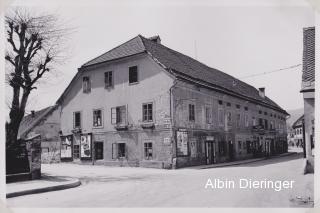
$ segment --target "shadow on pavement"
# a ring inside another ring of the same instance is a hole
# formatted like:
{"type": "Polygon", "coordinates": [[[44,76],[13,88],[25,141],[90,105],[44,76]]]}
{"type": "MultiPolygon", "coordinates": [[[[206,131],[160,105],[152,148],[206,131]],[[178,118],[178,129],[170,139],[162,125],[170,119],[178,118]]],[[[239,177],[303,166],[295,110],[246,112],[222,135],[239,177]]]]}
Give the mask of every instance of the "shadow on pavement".
{"type": "Polygon", "coordinates": [[[231,166],[229,167],[257,167],[269,165],[274,164],[291,161],[293,160],[302,159],[303,157],[303,153],[295,153],[297,154],[288,155],[290,156],[280,157],[281,156],[277,157],[271,158],[259,161],[246,164],[237,165],[231,166]]]}

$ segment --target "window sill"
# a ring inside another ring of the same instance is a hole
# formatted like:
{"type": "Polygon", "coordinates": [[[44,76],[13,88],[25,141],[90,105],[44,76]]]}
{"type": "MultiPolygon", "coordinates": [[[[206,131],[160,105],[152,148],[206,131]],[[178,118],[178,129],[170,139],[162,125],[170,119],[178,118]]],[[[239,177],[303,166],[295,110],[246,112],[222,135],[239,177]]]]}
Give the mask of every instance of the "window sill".
{"type": "Polygon", "coordinates": [[[92,129],[103,129],[105,127],[101,126],[93,126],[92,129]]]}
{"type": "Polygon", "coordinates": [[[132,82],[134,83],[129,83],[129,86],[139,84],[139,82],[132,82]]]}

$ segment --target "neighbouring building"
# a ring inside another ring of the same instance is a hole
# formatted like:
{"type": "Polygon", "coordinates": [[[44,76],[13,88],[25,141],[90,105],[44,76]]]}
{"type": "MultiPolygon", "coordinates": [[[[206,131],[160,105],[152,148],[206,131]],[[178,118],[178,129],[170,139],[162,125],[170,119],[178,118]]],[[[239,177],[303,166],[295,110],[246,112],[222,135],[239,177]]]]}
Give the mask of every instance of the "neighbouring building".
{"type": "Polygon", "coordinates": [[[308,159],[312,156],[312,149],[314,145],[314,125],[315,119],[314,115],[315,93],[315,27],[303,28],[303,63],[302,78],[302,82],[301,93],[303,93],[304,105],[304,115],[305,135],[305,139],[306,153],[308,159]]]}
{"type": "Polygon", "coordinates": [[[68,160],[77,162],[121,166],[135,166],[165,168],[177,168],[195,165],[210,164],[242,159],[251,158],[255,156],[280,154],[287,151],[286,124],[287,112],[265,95],[265,88],[257,89],[231,76],[162,45],[159,35],[148,39],[139,35],[132,39],[82,65],[57,102],[61,110],[61,160],[68,160]]]}
{"type": "Polygon", "coordinates": [[[61,144],[59,136],[60,126],[60,111],[57,105],[51,106],[38,111],[31,111],[31,113],[27,115],[23,118],[19,128],[18,137],[22,139],[31,138],[36,135],[40,135],[41,141],[41,162],[44,163],[60,162],[60,144],[61,144]]]}
{"type": "Polygon", "coordinates": [[[299,117],[292,125],[293,141],[294,145],[298,147],[302,147],[303,145],[303,123],[304,115],[303,115],[299,117]]]}

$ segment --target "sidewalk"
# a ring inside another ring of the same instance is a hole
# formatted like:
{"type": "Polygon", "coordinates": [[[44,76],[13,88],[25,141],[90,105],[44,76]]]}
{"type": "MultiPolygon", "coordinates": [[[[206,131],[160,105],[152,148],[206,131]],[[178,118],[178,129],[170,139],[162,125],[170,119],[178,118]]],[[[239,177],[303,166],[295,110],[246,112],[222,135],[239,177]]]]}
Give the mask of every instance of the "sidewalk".
{"type": "Polygon", "coordinates": [[[11,183],[6,184],[6,198],[10,198],[24,195],[40,193],[46,192],[66,189],[76,187],[80,185],[81,185],[81,183],[78,179],[74,178],[67,177],[61,176],[50,176],[42,175],[41,179],[37,180],[23,181],[11,183]]]}
{"type": "Polygon", "coordinates": [[[272,159],[280,157],[283,157],[296,154],[298,153],[294,152],[287,152],[289,153],[284,153],[279,155],[270,157],[268,158],[264,157],[251,159],[235,161],[223,163],[212,164],[208,165],[204,165],[188,167],[186,168],[190,169],[206,169],[213,168],[224,167],[238,165],[251,163],[268,159],[272,159]]]}

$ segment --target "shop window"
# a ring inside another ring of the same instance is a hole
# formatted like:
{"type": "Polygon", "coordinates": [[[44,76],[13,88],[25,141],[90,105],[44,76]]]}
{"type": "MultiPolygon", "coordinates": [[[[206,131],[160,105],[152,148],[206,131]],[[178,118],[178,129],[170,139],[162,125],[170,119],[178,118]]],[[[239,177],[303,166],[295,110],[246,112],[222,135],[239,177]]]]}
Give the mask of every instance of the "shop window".
{"type": "Polygon", "coordinates": [[[131,66],[133,67],[129,67],[129,84],[136,83],[138,82],[138,70],[137,66],[131,66]]]}
{"type": "Polygon", "coordinates": [[[153,150],[152,143],[150,142],[146,143],[144,143],[144,158],[147,160],[152,160],[153,156],[153,150]]]}
{"type": "Polygon", "coordinates": [[[91,88],[90,77],[88,76],[84,76],[83,79],[83,93],[89,93],[91,92],[91,88]]]}
{"type": "Polygon", "coordinates": [[[73,122],[74,120],[74,126],[73,124],[74,128],[81,128],[81,113],[79,112],[74,112],[74,117],[73,122]]]}
{"type": "Polygon", "coordinates": [[[125,124],[126,122],[126,106],[117,106],[119,107],[115,107],[111,108],[111,123],[114,124],[125,124]]]}
{"type": "Polygon", "coordinates": [[[105,88],[108,88],[113,87],[113,72],[111,71],[106,72],[104,73],[105,83],[105,88]]]}
{"type": "Polygon", "coordinates": [[[126,144],[124,143],[113,143],[112,146],[112,159],[125,158],[126,156],[126,144]]]}
{"type": "Polygon", "coordinates": [[[195,121],[195,105],[193,104],[189,104],[189,121],[195,121]]]}
{"type": "Polygon", "coordinates": [[[143,122],[152,122],[153,120],[153,104],[151,103],[146,103],[142,105],[143,115],[143,122]]]}
{"type": "Polygon", "coordinates": [[[102,125],[102,110],[94,110],[93,113],[93,126],[96,127],[101,127],[102,125]]]}

